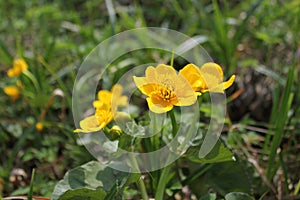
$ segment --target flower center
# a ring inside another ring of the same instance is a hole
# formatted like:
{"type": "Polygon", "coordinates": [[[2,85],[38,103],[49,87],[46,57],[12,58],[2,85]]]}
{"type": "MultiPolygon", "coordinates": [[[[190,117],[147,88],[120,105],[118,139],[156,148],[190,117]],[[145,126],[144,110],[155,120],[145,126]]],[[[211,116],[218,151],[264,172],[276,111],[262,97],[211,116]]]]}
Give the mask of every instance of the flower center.
{"type": "Polygon", "coordinates": [[[159,86],[158,91],[159,96],[164,100],[166,101],[170,101],[171,99],[175,97],[175,95],[172,88],[170,88],[164,85],[165,86],[159,86]]]}

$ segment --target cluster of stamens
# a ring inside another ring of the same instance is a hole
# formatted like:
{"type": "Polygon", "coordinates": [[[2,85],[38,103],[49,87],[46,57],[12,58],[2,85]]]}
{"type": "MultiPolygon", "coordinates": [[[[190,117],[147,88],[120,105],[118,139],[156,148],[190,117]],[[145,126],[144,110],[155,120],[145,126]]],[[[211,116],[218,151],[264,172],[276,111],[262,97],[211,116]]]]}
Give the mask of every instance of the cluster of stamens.
{"type": "Polygon", "coordinates": [[[165,101],[169,101],[173,95],[171,90],[167,88],[161,88],[160,93],[162,97],[165,101]]]}

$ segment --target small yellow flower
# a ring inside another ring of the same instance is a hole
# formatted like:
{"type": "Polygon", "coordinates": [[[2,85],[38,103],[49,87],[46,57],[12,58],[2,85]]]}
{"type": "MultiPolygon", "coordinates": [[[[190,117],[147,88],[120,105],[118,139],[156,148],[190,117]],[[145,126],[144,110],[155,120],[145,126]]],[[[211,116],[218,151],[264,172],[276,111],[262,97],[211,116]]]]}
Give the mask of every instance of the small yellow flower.
{"type": "Polygon", "coordinates": [[[222,68],[217,64],[216,63],[208,62],[210,63],[205,63],[200,69],[196,66],[193,64],[189,64],[179,71],[179,73],[187,79],[191,85],[194,91],[199,92],[199,91],[203,93],[209,91],[209,92],[213,92],[224,93],[224,90],[230,87],[233,83],[235,79],[235,75],[232,75],[228,81],[224,82],[223,81],[224,77],[222,68]]]}
{"type": "Polygon", "coordinates": [[[101,130],[101,126],[100,128],[99,123],[97,117],[95,115],[91,115],[93,116],[90,116],[86,118],[81,121],[80,122],[80,128],[82,129],[77,129],[73,131],[75,132],[84,132],[82,133],[95,132],[101,130]]]}
{"type": "Polygon", "coordinates": [[[20,58],[16,59],[15,59],[13,63],[13,67],[8,70],[7,75],[10,77],[14,77],[18,76],[24,71],[28,69],[28,66],[24,59],[20,58]]]}
{"type": "Polygon", "coordinates": [[[148,96],[146,100],[151,111],[157,113],[164,113],[171,110],[175,106],[188,106],[194,104],[197,99],[197,94],[193,90],[188,81],[181,75],[176,73],[176,70],[171,66],[160,64],[156,68],[149,66],[146,70],[145,77],[133,77],[135,83],[139,90],[144,94],[148,96]]]}
{"type": "Polygon", "coordinates": [[[95,114],[86,118],[81,121],[80,122],[80,128],[82,129],[77,129],[73,131],[75,132],[82,132],[86,133],[91,132],[95,132],[100,130],[104,128],[113,120],[113,116],[117,114],[117,107],[120,106],[125,106],[128,104],[128,100],[126,96],[122,96],[122,86],[117,84],[115,85],[114,85],[111,91],[106,90],[102,90],[98,92],[98,100],[94,101],[93,104],[96,110],[95,109],[95,114]]]}
{"type": "Polygon", "coordinates": [[[39,123],[36,123],[35,127],[39,133],[40,132],[43,130],[43,124],[41,122],[37,122],[39,123]]]}
{"type": "Polygon", "coordinates": [[[113,119],[113,113],[110,106],[104,104],[103,106],[96,108],[96,110],[95,115],[98,121],[98,127],[99,125],[100,129],[102,129],[108,125],[106,124],[109,124],[113,119]]]}
{"type": "Polygon", "coordinates": [[[81,132],[86,133],[91,132],[95,132],[100,130],[107,126],[107,124],[111,122],[113,118],[113,115],[109,106],[105,105],[102,106],[97,108],[95,114],[86,118],[81,121],[80,122],[80,128],[82,129],[77,129],[73,131],[76,132],[81,132]]]}
{"type": "Polygon", "coordinates": [[[18,87],[14,86],[8,86],[4,88],[4,93],[9,96],[10,96],[11,100],[14,101],[18,99],[20,95],[20,93],[18,87]]]}

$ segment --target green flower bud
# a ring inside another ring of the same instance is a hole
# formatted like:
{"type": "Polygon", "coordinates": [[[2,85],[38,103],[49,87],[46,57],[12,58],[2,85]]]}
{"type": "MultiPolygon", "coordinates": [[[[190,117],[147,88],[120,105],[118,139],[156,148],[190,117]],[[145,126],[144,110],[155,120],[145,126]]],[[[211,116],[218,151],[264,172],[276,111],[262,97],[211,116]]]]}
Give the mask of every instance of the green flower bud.
{"type": "Polygon", "coordinates": [[[121,128],[119,126],[115,125],[108,131],[107,136],[108,136],[111,141],[112,139],[112,141],[117,139],[121,136],[122,132],[121,128]]]}

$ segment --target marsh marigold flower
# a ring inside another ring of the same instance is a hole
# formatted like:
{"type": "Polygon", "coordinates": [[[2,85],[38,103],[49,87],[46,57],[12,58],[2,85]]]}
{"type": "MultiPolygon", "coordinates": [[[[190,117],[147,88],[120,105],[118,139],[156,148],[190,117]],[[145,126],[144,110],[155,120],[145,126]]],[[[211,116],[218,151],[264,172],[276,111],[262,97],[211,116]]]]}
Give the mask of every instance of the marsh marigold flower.
{"type": "Polygon", "coordinates": [[[210,63],[206,63],[199,69],[196,65],[192,64],[189,64],[179,71],[179,75],[180,74],[186,78],[191,85],[194,91],[203,93],[209,91],[209,92],[213,92],[224,93],[224,90],[231,86],[233,83],[235,79],[235,75],[232,75],[228,81],[223,82],[224,77],[222,68],[217,64],[216,63],[208,62],[210,63]]]}
{"type": "Polygon", "coordinates": [[[97,108],[95,114],[84,119],[80,121],[80,129],[77,129],[73,131],[76,132],[84,132],[82,133],[94,132],[98,131],[106,127],[107,125],[107,124],[111,122],[113,118],[113,114],[110,107],[107,105],[103,104],[102,106],[97,108]]]}
{"type": "Polygon", "coordinates": [[[75,132],[82,132],[86,133],[91,132],[95,132],[100,130],[104,128],[112,121],[115,114],[116,114],[117,108],[119,106],[125,106],[128,104],[128,100],[126,96],[122,96],[122,86],[117,84],[115,85],[114,85],[111,91],[105,90],[100,90],[98,93],[98,100],[94,101],[93,104],[96,110],[95,109],[95,114],[86,118],[81,121],[80,122],[80,129],[77,129],[73,131],[75,132]]]}
{"type": "Polygon", "coordinates": [[[14,86],[8,86],[4,88],[4,93],[9,96],[10,96],[11,100],[14,101],[18,99],[20,95],[20,93],[18,87],[14,86]]]}
{"type": "Polygon", "coordinates": [[[175,106],[188,106],[194,104],[197,99],[197,96],[188,81],[181,75],[176,73],[176,70],[171,66],[160,64],[155,68],[150,65],[146,70],[145,77],[133,77],[135,83],[139,90],[144,94],[148,96],[146,100],[151,111],[157,113],[164,113],[171,110],[175,106]]]}
{"type": "Polygon", "coordinates": [[[41,132],[43,129],[43,124],[41,122],[37,122],[35,126],[36,130],[39,132],[41,132]]]}
{"type": "Polygon", "coordinates": [[[28,66],[24,59],[20,58],[13,60],[13,67],[8,70],[7,75],[10,77],[14,77],[18,76],[24,71],[28,69],[28,66]]]}

